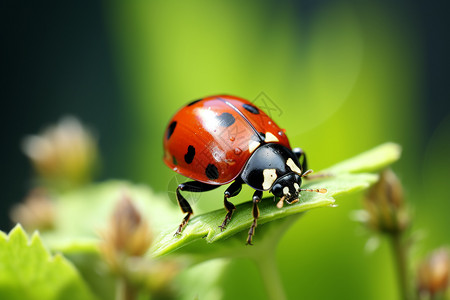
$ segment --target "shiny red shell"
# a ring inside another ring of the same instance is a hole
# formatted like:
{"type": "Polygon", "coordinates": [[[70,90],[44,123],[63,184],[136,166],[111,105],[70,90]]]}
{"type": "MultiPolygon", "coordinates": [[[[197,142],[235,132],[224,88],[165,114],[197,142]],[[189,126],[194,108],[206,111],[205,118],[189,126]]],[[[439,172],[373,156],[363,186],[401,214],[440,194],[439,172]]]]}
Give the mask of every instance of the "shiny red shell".
{"type": "Polygon", "coordinates": [[[163,139],[165,164],[178,173],[197,181],[214,185],[222,185],[232,181],[238,177],[252,153],[260,144],[272,142],[280,144],[290,149],[289,141],[283,130],[265,113],[249,101],[238,97],[225,95],[217,95],[194,101],[179,110],[170,121],[163,139]]]}

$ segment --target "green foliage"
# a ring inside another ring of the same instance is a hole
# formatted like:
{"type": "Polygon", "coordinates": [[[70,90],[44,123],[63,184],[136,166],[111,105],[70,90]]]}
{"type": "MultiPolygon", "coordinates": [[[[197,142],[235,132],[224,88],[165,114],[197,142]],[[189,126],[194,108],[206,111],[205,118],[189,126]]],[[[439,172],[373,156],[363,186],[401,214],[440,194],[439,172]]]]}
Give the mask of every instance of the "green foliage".
{"type": "Polygon", "coordinates": [[[59,249],[63,254],[76,268],[97,298],[105,300],[113,299],[116,291],[113,287],[115,286],[116,282],[115,276],[109,272],[107,267],[102,258],[98,248],[98,242],[80,244],[82,243],[68,243],[63,247],[59,249]]]}
{"type": "MultiPolygon", "coordinates": [[[[362,172],[374,172],[383,168],[397,160],[400,155],[400,147],[392,143],[387,143],[336,165],[319,173],[327,176],[306,182],[302,187],[312,189],[325,188],[329,191],[325,194],[310,192],[302,192],[300,202],[278,209],[273,202],[273,197],[264,198],[259,205],[260,213],[258,232],[256,236],[258,239],[265,234],[259,229],[264,228],[263,224],[304,212],[313,208],[325,207],[333,204],[336,196],[343,196],[368,187],[377,181],[378,175],[362,172]]],[[[193,218],[180,236],[174,237],[175,228],[170,229],[162,234],[153,246],[153,256],[165,255],[194,242],[198,242],[181,252],[195,255],[201,254],[209,256],[233,256],[240,255],[247,250],[244,244],[246,233],[253,221],[252,212],[252,202],[246,202],[238,206],[226,230],[221,231],[219,227],[224,217],[224,210],[220,209],[193,218]],[[241,243],[224,240],[239,233],[241,243]],[[211,246],[206,243],[216,243],[211,246]],[[221,242],[218,246],[216,242],[221,242]]],[[[281,235],[280,231],[275,235],[281,235]]]]}
{"type": "Polygon", "coordinates": [[[180,216],[178,207],[161,194],[155,194],[148,186],[133,184],[128,182],[111,180],[98,184],[91,185],[66,194],[60,195],[56,204],[56,230],[41,234],[44,240],[51,248],[59,251],[74,264],[90,287],[99,299],[114,299],[115,287],[117,279],[109,270],[103,260],[99,251],[100,232],[106,229],[114,208],[121,197],[125,195],[131,198],[144,218],[149,222],[153,234],[158,234],[160,230],[169,224],[178,222],[180,216]]]}
{"type": "MultiPolygon", "coordinates": [[[[194,217],[179,237],[173,236],[182,216],[175,203],[168,201],[167,196],[155,193],[147,187],[119,181],[111,181],[91,186],[58,196],[56,203],[56,229],[43,235],[34,234],[30,242],[19,224],[8,236],[0,233],[0,299],[110,299],[114,296],[117,279],[108,269],[102,259],[99,249],[99,233],[105,228],[118,200],[125,195],[132,199],[142,215],[149,223],[155,239],[147,258],[150,262],[164,255],[186,267],[212,258],[237,257],[251,258],[266,271],[262,274],[264,282],[272,282],[268,291],[274,299],[283,299],[283,289],[277,276],[274,254],[279,240],[287,229],[291,227],[302,214],[314,208],[334,206],[335,201],[357,191],[361,191],[377,181],[378,177],[376,173],[399,158],[401,149],[397,144],[387,143],[316,174],[324,176],[305,180],[303,187],[312,189],[327,188],[326,194],[303,191],[300,202],[277,209],[272,197],[267,197],[259,204],[260,216],[253,247],[245,245],[248,230],[252,221],[251,202],[240,204],[226,230],[222,231],[218,228],[225,215],[225,211],[220,209],[194,217]],[[40,236],[48,246],[64,254],[52,257],[43,246],[40,236]],[[271,277],[264,278],[269,273],[271,277]]],[[[212,273],[203,271],[203,264],[196,267],[200,281],[206,280],[212,273]]],[[[177,282],[179,287],[188,287],[191,283],[182,272],[177,282]]],[[[224,265],[214,272],[216,280],[224,265]]],[[[215,284],[210,282],[211,287],[215,284]]]]}
{"type": "Polygon", "coordinates": [[[392,143],[386,143],[381,145],[370,150],[360,154],[352,158],[339,163],[327,169],[322,171],[321,173],[327,172],[334,173],[351,173],[374,172],[380,171],[383,168],[393,163],[399,159],[401,154],[401,148],[398,144],[392,143]]]}
{"type": "Polygon", "coordinates": [[[35,233],[30,240],[20,225],[18,225],[7,235],[0,232],[0,299],[6,299],[10,300],[19,299],[35,300],[42,299],[48,300],[57,299],[62,299],[67,300],[74,299],[96,299],[90,291],[78,272],[70,262],[59,254],[53,256],[44,248],[39,234],[35,233]]]}
{"type": "Polygon", "coordinates": [[[94,184],[84,188],[68,193],[59,196],[56,205],[56,230],[43,234],[43,238],[51,247],[59,250],[70,251],[72,247],[79,248],[80,246],[97,245],[99,238],[99,231],[107,226],[108,221],[118,200],[124,195],[130,197],[137,206],[144,218],[148,220],[155,234],[159,233],[160,230],[171,223],[179,220],[179,210],[175,204],[170,202],[165,195],[154,193],[148,186],[133,184],[123,181],[112,180],[98,184],[94,184]]]}

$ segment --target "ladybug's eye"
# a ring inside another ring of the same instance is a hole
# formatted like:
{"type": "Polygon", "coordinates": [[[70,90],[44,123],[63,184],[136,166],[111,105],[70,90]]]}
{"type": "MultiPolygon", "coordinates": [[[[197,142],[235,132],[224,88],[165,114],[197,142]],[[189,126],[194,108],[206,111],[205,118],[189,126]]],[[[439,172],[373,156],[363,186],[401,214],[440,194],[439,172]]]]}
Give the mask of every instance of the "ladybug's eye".
{"type": "Polygon", "coordinates": [[[277,183],[279,184],[275,184],[272,188],[272,192],[275,196],[280,197],[282,196],[283,192],[282,193],[282,188],[281,184],[277,183]]]}

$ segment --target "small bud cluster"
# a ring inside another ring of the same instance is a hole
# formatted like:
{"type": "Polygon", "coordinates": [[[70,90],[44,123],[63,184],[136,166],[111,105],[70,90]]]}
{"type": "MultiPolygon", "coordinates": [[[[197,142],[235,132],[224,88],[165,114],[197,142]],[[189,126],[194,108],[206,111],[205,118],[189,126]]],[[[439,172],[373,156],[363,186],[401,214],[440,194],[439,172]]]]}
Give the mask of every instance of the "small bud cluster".
{"type": "Polygon", "coordinates": [[[126,287],[122,292],[128,294],[134,294],[138,290],[143,289],[148,291],[153,295],[171,296],[173,292],[171,284],[173,277],[179,272],[179,265],[173,261],[157,261],[145,256],[153,241],[153,234],[149,225],[137,208],[130,197],[123,195],[117,204],[112,214],[108,228],[101,232],[102,241],[100,245],[100,249],[103,257],[112,272],[122,279],[122,284],[126,287]]]}
{"type": "Polygon", "coordinates": [[[55,208],[46,189],[42,188],[35,188],[29,192],[23,203],[20,203],[13,206],[10,212],[10,218],[15,223],[20,223],[26,230],[30,231],[37,230],[44,231],[53,229],[55,225],[55,208]]]}
{"type": "Polygon", "coordinates": [[[120,272],[123,259],[127,257],[134,257],[144,255],[150,246],[153,240],[152,233],[148,224],[143,218],[129,197],[125,196],[122,196],[115,209],[112,215],[108,229],[102,232],[103,241],[101,248],[105,259],[113,271],[120,272]]]}
{"type": "Polygon", "coordinates": [[[448,289],[450,285],[450,255],[448,249],[442,248],[434,251],[421,263],[418,269],[417,282],[417,290],[420,299],[436,299],[436,295],[443,295],[448,289]]]}
{"type": "Polygon", "coordinates": [[[370,228],[376,231],[395,234],[398,233],[403,232],[409,227],[410,219],[407,208],[404,201],[402,186],[395,174],[389,169],[387,169],[381,172],[379,181],[370,189],[365,198],[364,204],[367,215],[366,225],[370,228]]]}
{"type": "Polygon", "coordinates": [[[30,158],[39,179],[52,187],[60,188],[75,187],[84,184],[90,180],[94,169],[97,165],[98,157],[96,140],[90,132],[74,117],[65,117],[58,124],[46,128],[40,135],[32,135],[25,138],[22,145],[24,153],[30,158]]]}

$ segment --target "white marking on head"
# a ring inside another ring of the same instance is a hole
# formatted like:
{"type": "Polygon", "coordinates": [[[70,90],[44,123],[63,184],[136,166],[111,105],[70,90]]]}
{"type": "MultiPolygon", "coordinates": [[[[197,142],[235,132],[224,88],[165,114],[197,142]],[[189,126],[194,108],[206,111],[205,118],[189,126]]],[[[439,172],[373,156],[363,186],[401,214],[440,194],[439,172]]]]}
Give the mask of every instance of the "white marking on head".
{"type": "Polygon", "coordinates": [[[252,153],[255,149],[259,147],[260,143],[258,141],[250,140],[249,143],[249,152],[252,153]]]}
{"type": "Polygon", "coordinates": [[[266,169],[264,170],[263,171],[263,175],[264,181],[262,185],[263,189],[266,190],[270,189],[272,186],[273,182],[277,179],[276,170],[274,169],[266,169]]]}
{"type": "Polygon", "coordinates": [[[277,137],[270,132],[266,132],[265,138],[265,142],[277,142],[280,140],[277,137]]]}
{"type": "Polygon", "coordinates": [[[291,158],[288,158],[287,162],[286,163],[289,168],[294,172],[300,175],[301,175],[301,171],[300,169],[291,158]]]}
{"type": "Polygon", "coordinates": [[[300,185],[299,187],[298,183],[294,183],[294,187],[298,193],[299,189],[300,191],[300,185]]]}
{"type": "Polygon", "coordinates": [[[283,193],[284,195],[288,195],[289,196],[290,195],[289,190],[289,188],[288,187],[284,187],[283,189],[283,193]]]}

